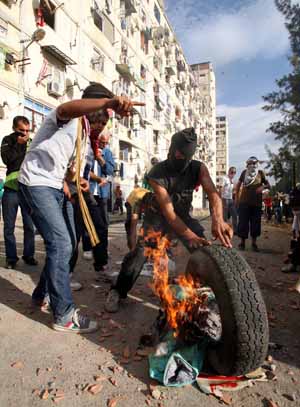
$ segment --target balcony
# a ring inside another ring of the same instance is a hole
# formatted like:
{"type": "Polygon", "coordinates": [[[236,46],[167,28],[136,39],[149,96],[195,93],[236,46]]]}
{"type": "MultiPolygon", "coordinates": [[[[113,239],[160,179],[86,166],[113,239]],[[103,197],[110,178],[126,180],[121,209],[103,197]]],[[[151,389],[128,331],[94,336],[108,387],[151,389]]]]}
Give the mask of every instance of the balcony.
{"type": "Polygon", "coordinates": [[[176,74],[176,70],[175,72],[174,66],[170,65],[169,65],[164,69],[166,70],[166,74],[169,76],[177,75],[176,74]]]}
{"type": "Polygon", "coordinates": [[[178,61],[177,62],[177,68],[179,72],[184,72],[186,71],[186,67],[185,63],[181,60],[180,60],[178,61]]]}
{"type": "Polygon", "coordinates": [[[125,15],[126,17],[129,16],[134,13],[137,13],[136,4],[137,3],[133,0],[124,0],[125,10],[125,15]]]}

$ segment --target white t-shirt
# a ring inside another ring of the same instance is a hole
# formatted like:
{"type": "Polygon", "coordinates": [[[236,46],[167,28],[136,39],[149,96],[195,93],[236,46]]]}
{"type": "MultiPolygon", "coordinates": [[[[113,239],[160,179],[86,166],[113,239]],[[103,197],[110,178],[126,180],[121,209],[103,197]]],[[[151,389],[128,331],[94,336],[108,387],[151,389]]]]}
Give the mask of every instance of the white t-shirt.
{"type": "Polygon", "coordinates": [[[233,199],[233,194],[234,184],[232,180],[226,175],[222,177],[222,185],[221,183],[222,189],[222,198],[225,199],[233,199]]]}
{"type": "Polygon", "coordinates": [[[59,190],[63,187],[63,183],[68,166],[74,153],[76,141],[78,119],[73,119],[65,124],[58,125],[57,120],[56,110],[53,110],[45,119],[33,140],[23,162],[20,170],[19,181],[28,186],[45,186],[52,187],[59,190]]]}

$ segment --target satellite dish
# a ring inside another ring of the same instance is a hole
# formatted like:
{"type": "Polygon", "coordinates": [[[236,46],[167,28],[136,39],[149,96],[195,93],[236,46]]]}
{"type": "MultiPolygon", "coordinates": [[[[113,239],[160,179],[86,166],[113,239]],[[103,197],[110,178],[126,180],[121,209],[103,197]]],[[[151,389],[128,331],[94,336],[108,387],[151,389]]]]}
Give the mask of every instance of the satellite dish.
{"type": "Polygon", "coordinates": [[[32,35],[32,41],[36,41],[37,42],[42,40],[42,38],[43,40],[46,34],[46,31],[44,29],[40,28],[37,29],[37,31],[36,29],[32,35]]]}
{"type": "MultiPolygon", "coordinates": [[[[33,42],[38,42],[42,40],[45,36],[46,35],[46,31],[44,29],[40,28],[39,28],[35,30],[31,37],[31,39],[29,43],[25,48],[26,51],[33,42]]],[[[28,40],[24,41],[27,42],[27,41],[28,40]]]]}

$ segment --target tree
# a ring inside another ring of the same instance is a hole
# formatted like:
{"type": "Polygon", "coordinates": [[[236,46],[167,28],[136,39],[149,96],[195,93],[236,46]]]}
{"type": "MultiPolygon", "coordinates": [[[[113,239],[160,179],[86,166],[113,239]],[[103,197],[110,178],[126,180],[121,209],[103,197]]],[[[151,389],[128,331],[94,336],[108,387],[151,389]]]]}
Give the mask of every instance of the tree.
{"type": "MultiPolygon", "coordinates": [[[[280,111],[281,119],[270,124],[269,131],[275,134],[275,139],[281,141],[282,145],[277,154],[273,153],[268,149],[267,150],[269,157],[269,164],[270,174],[274,176],[276,180],[282,179],[286,173],[290,171],[293,166],[292,162],[299,162],[300,154],[300,8],[299,4],[293,4],[291,0],[275,0],[276,6],[285,18],[285,25],[289,33],[289,37],[291,48],[291,54],[288,59],[291,66],[291,72],[280,79],[275,81],[279,90],[274,91],[263,97],[263,99],[267,104],[262,108],[267,111],[280,111]]],[[[297,170],[299,173],[300,166],[297,170]]]]}

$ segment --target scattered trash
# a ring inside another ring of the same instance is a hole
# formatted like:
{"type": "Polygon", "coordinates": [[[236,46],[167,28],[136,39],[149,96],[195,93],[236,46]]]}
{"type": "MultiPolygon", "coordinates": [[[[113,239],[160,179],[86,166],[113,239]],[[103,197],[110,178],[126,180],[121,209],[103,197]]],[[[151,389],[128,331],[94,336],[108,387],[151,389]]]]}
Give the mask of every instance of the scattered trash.
{"type": "Polygon", "coordinates": [[[224,391],[236,391],[246,387],[250,387],[253,386],[253,383],[259,381],[266,381],[266,375],[262,369],[258,369],[258,370],[245,376],[212,376],[205,374],[200,374],[197,378],[197,384],[200,390],[206,394],[211,394],[221,399],[224,391]]]}
{"type": "Polygon", "coordinates": [[[92,384],[94,385],[89,385],[88,389],[86,390],[93,395],[99,394],[98,393],[102,390],[103,386],[100,384],[92,384]]]}
{"type": "Polygon", "coordinates": [[[156,389],[151,392],[151,396],[156,400],[159,400],[161,396],[161,392],[157,389],[156,389]]]}
{"type": "Polygon", "coordinates": [[[98,382],[104,381],[108,379],[104,376],[95,375],[94,378],[95,381],[98,382]]]}
{"type": "Polygon", "coordinates": [[[283,394],[282,396],[286,398],[287,400],[292,401],[296,401],[297,399],[297,397],[295,393],[291,394],[283,394]]]}
{"type": "Polygon", "coordinates": [[[264,399],[263,402],[264,402],[266,407],[279,407],[277,403],[276,403],[272,400],[268,399],[264,399]]]}
{"type": "Polygon", "coordinates": [[[43,400],[47,400],[49,397],[49,391],[46,389],[42,390],[42,391],[40,395],[40,398],[43,400]]]}
{"type": "Polygon", "coordinates": [[[24,366],[23,362],[21,361],[15,361],[17,362],[13,362],[11,365],[11,367],[18,369],[22,369],[24,366]]]}
{"type": "Polygon", "coordinates": [[[115,398],[111,399],[110,398],[107,402],[107,407],[115,407],[120,399],[119,397],[115,397],[115,398]]]}
{"type": "Polygon", "coordinates": [[[118,386],[117,383],[117,382],[114,378],[110,377],[109,380],[112,385],[116,387],[118,386]]]}

